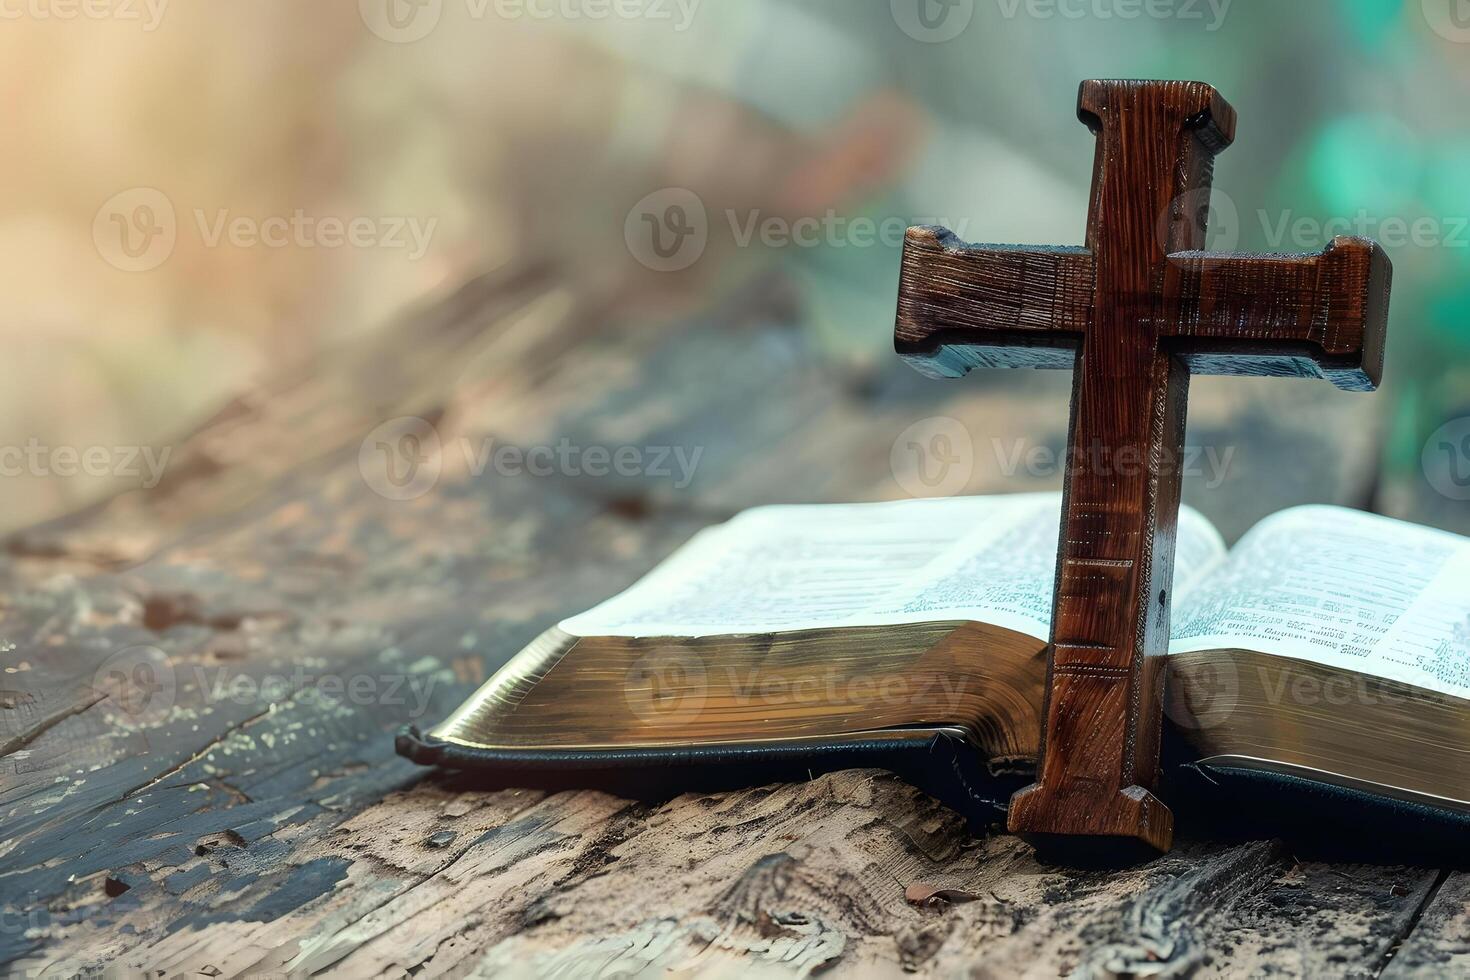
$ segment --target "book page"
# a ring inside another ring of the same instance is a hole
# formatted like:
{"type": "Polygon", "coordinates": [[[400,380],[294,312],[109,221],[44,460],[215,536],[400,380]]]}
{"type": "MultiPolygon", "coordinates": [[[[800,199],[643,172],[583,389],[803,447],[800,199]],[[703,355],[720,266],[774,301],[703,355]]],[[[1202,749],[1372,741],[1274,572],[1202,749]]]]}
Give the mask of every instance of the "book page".
{"type": "MultiPolygon", "coordinates": [[[[1048,635],[1060,518],[1059,493],[916,500],[872,504],[761,507],[702,532],[632,588],[588,612],[564,621],[560,629],[577,636],[697,636],[961,620],[988,623],[1045,639],[1048,635]]],[[[1181,514],[1176,583],[1198,577],[1204,568],[1221,559],[1225,546],[1204,517],[1186,508],[1181,514]]]]}
{"type": "Polygon", "coordinates": [[[1246,535],[1221,565],[1176,608],[1171,653],[1234,648],[1299,659],[1402,682],[1469,699],[1470,695],[1470,539],[1344,508],[1313,506],[1290,509],[1268,518],[1246,535]]]}
{"type": "MultiPolygon", "coordinates": [[[[1048,495],[1011,526],[984,542],[972,541],[924,570],[915,588],[900,596],[898,605],[880,606],[873,612],[887,621],[908,622],[950,619],[973,619],[1045,639],[1049,639],[1061,515],[1059,495],[1048,495]]],[[[1193,508],[1181,507],[1173,590],[1186,590],[1225,555],[1224,543],[1211,524],[1193,508]]]]}

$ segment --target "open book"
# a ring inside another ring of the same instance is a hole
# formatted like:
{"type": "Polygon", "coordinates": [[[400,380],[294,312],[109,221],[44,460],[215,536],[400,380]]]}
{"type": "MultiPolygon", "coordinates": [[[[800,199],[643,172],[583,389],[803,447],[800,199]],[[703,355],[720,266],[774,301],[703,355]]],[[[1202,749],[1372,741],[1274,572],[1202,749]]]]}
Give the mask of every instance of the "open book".
{"type": "MultiPolygon", "coordinates": [[[[883,765],[910,776],[918,759],[921,785],[947,800],[1005,802],[984,780],[1035,765],[1061,508],[1059,494],[1028,495],[754,509],[698,535],[635,586],[592,610],[562,622],[511,659],[451,717],[428,733],[405,735],[400,750],[420,761],[458,767],[602,767],[793,760],[800,766],[883,765]]],[[[1184,507],[1179,523],[1165,704],[1175,739],[1197,766],[1269,774],[1470,815],[1470,539],[1342,508],[1309,505],[1278,513],[1259,524],[1230,551],[1202,514],[1184,507]]]]}

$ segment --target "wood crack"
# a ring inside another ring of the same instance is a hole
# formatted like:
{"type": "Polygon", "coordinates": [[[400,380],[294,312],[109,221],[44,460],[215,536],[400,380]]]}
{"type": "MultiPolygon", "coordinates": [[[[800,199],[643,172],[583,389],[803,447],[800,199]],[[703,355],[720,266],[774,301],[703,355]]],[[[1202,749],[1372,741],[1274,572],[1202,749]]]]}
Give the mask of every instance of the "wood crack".
{"type": "Polygon", "coordinates": [[[1413,933],[1436,898],[1451,874],[1450,869],[1440,869],[1434,882],[1426,891],[1422,899],[1393,940],[1388,946],[1373,972],[1375,978],[1382,977],[1393,961],[1398,952],[1413,933]]]}
{"type": "Polygon", "coordinates": [[[224,729],[188,758],[142,785],[124,793],[116,802],[122,802],[130,798],[147,792],[168,778],[177,774],[193,763],[198,761],[239,732],[243,732],[256,722],[268,716],[279,707],[292,703],[297,695],[292,696],[224,729]]]}
{"type": "Polygon", "coordinates": [[[70,718],[81,714],[110,696],[105,692],[100,692],[83,701],[70,705],[37,723],[29,729],[0,744],[0,758],[3,758],[31,744],[48,731],[70,718]]]}

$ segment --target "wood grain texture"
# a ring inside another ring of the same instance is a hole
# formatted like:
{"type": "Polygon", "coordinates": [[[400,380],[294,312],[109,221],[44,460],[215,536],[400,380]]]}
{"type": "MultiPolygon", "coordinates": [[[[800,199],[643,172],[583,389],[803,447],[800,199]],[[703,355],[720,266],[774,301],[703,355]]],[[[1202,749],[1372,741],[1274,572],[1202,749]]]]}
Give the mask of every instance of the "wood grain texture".
{"type": "MultiPolygon", "coordinates": [[[[1376,241],[1343,236],[1316,254],[1265,256],[1195,251],[1173,252],[1165,258],[1162,289],[1168,301],[1156,326],[1161,346],[1187,363],[1192,374],[1322,378],[1345,390],[1372,391],[1382,380],[1392,265],[1376,241]]],[[[1076,352],[1093,320],[1095,262],[1088,248],[1003,245],[968,245],[943,228],[920,225],[906,234],[896,330],[896,348],[919,371],[937,378],[959,377],[975,368],[1073,368],[1076,352]]]]}
{"type": "Polygon", "coordinates": [[[1110,841],[1124,854],[1140,854],[1129,842],[1167,851],[1172,835],[1172,814],[1151,793],[1157,783],[1163,671],[1169,627],[1169,602],[1191,372],[1325,377],[1346,390],[1372,390],[1381,378],[1391,269],[1375,243],[1343,237],[1315,256],[1242,256],[1203,252],[1214,158],[1234,137],[1235,112],[1204,82],[1093,81],[1081,85],[1077,113],[1098,138],[1085,248],[966,246],[941,229],[914,228],[906,239],[896,331],[896,350],[927,375],[953,378],[977,367],[1072,367],[1074,384],[1040,779],[1012,800],[1009,826],[1047,848],[1103,856],[1110,841]]]}

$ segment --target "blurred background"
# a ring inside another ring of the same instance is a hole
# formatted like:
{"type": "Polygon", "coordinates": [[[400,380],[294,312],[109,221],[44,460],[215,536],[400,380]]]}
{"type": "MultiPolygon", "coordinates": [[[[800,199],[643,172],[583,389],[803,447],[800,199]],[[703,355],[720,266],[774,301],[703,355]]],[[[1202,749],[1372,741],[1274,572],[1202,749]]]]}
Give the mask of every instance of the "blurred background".
{"type": "MultiPolygon", "coordinates": [[[[856,380],[888,370],[902,227],[942,222],[970,241],[1071,244],[1083,239],[1093,140],[1072,115],[1078,81],[1090,77],[1198,78],[1216,85],[1241,113],[1237,143],[1219,159],[1211,245],[1263,251],[1316,251],[1338,233],[1379,237],[1395,264],[1387,385],[1366,400],[1313,384],[1291,402],[1295,421],[1368,457],[1370,475],[1345,491],[1330,470],[1313,469],[1291,500],[1335,499],[1470,533],[1470,36],[1470,3],[1456,0],[650,0],[255,0],[251,4],[170,0],[6,0],[0,9],[8,151],[0,160],[0,325],[9,340],[0,367],[0,450],[7,531],[68,512],[104,495],[159,479],[171,443],[238,394],[369,335],[487,271],[550,266],[566,303],[597,302],[607,328],[635,332],[712,310],[751,290],[772,294],[815,356],[856,380]]],[[[1274,382],[1202,381],[1197,422],[1230,426],[1246,445],[1273,409],[1211,415],[1211,391],[1249,400],[1274,382]]],[[[1065,378],[1008,378],[1012,396],[1064,417],[1065,378]]],[[[976,415],[994,433],[1026,433],[1027,413],[976,415]]],[[[958,488],[991,490],[1060,483],[1057,473],[958,488]]],[[[873,450],[887,456],[894,431],[874,431],[873,450]]]]}

